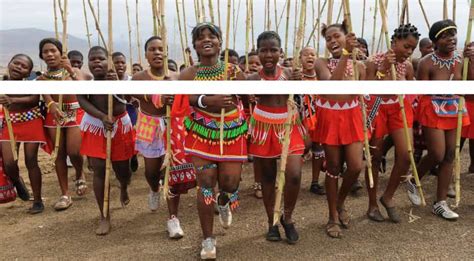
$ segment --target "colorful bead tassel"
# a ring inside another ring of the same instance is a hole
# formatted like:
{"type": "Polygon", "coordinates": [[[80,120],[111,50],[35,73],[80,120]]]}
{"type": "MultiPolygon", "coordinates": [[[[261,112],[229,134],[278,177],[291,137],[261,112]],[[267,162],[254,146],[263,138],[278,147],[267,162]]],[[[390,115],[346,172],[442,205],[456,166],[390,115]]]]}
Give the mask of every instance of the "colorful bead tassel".
{"type": "Polygon", "coordinates": [[[216,203],[216,199],[214,197],[212,188],[205,188],[201,187],[201,192],[203,195],[205,204],[207,205],[211,205],[212,203],[216,203]]]}

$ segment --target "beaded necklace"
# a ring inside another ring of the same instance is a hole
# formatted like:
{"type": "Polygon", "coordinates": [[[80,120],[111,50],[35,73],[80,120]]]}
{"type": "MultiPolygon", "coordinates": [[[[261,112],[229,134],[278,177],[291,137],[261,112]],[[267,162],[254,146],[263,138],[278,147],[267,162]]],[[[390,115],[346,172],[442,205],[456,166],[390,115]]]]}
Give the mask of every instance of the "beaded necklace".
{"type": "Polygon", "coordinates": [[[317,80],[317,74],[315,73],[311,75],[305,74],[303,72],[303,78],[301,79],[306,80],[317,80]]]}
{"type": "Polygon", "coordinates": [[[147,69],[148,76],[149,75],[152,79],[153,80],[164,80],[165,76],[165,75],[160,76],[156,76],[151,72],[151,68],[147,69]]]}
{"type": "MultiPolygon", "coordinates": [[[[408,62],[407,60],[399,64],[398,61],[395,66],[396,68],[397,75],[397,79],[402,79],[406,74],[406,67],[408,62]]],[[[383,70],[379,68],[383,67],[382,66],[385,59],[386,55],[382,53],[378,54],[377,54],[370,58],[368,60],[374,62],[377,66],[377,67],[379,71],[383,70]]]]}
{"type": "MultiPolygon", "coordinates": [[[[333,58],[329,58],[328,65],[328,69],[330,70],[331,74],[333,74],[340,60],[340,59],[333,58]]],[[[347,64],[344,76],[347,78],[348,77],[353,75],[353,64],[351,59],[349,59],[347,63],[347,64]]]]}
{"type": "Polygon", "coordinates": [[[267,76],[264,72],[262,68],[259,72],[259,75],[261,79],[261,80],[268,81],[282,80],[286,80],[286,79],[283,74],[283,68],[279,65],[277,65],[275,75],[273,76],[267,76]]]}
{"type": "Polygon", "coordinates": [[[197,65],[197,69],[196,74],[194,80],[199,81],[213,81],[224,80],[225,72],[225,65],[222,61],[218,61],[215,65],[210,66],[206,66],[201,64],[197,65]]]}
{"type": "Polygon", "coordinates": [[[62,69],[52,71],[48,71],[45,73],[43,73],[43,77],[45,77],[47,81],[48,80],[62,80],[68,77],[69,75],[69,74],[64,68],[60,68],[62,69]]]}
{"type": "Polygon", "coordinates": [[[453,56],[451,58],[445,59],[437,55],[436,52],[433,52],[431,58],[434,64],[435,65],[439,66],[440,69],[444,69],[442,68],[446,67],[446,69],[452,72],[456,66],[457,64],[461,63],[461,57],[459,53],[455,51],[453,54],[453,56]]]}

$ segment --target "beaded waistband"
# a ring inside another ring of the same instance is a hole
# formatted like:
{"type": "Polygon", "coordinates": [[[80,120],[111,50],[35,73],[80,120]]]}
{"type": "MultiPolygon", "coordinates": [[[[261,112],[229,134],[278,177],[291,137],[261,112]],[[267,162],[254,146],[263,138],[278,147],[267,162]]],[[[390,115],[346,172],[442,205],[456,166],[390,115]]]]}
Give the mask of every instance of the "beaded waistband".
{"type": "Polygon", "coordinates": [[[34,120],[38,118],[42,118],[43,117],[41,113],[41,111],[39,107],[35,107],[27,111],[21,112],[10,112],[10,118],[12,123],[21,123],[30,121],[34,120]]]}

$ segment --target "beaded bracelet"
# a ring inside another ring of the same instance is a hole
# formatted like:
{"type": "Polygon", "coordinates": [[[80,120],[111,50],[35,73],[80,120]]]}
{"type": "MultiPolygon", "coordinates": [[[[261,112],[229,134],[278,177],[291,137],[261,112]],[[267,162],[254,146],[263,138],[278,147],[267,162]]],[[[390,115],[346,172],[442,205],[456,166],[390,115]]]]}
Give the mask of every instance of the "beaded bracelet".
{"type": "Polygon", "coordinates": [[[47,112],[49,113],[51,105],[57,103],[53,100],[49,102],[46,107],[47,107],[47,112]]]}
{"type": "Polygon", "coordinates": [[[381,79],[386,77],[386,74],[382,73],[381,71],[377,71],[376,75],[378,79],[381,79]]]}
{"type": "Polygon", "coordinates": [[[155,108],[159,109],[163,107],[165,105],[162,102],[162,95],[152,95],[152,102],[155,107],[155,108]]]}
{"type": "Polygon", "coordinates": [[[347,51],[349,50],[346,50],[344,47],[342,50],[342,55],[347,56],[349,56],[353,54],[347,51]]]}
{"type": "Polygon", "coordinates": [[[200,95],[198,99],[198,107],[202,109],[204,109],[208,107],[202,103],[203,98],[207,95],[200,95]]]}

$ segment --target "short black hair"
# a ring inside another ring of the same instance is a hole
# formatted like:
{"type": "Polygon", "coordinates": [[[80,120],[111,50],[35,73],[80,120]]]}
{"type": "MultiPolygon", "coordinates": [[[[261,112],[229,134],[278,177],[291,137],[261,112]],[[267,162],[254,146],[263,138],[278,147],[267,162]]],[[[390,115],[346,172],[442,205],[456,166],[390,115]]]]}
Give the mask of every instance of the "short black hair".
{"type": "Polygon", "coordinates": [[[176,62],[177,61],[175,61],[172,59],[168,59],[168,64],[173,64],[177,67],[175,68],[178,68],[178,66],[176,62]]]}
{"type": "MultiPolygon", "coordinates": [[[[247,62],[247,58],[246,60],[247,56],[245,55],[241,56],[239,59],[239,63],[242,63],[243,64],[247,62]]],[[[253,51],[252,51],[248,53],[248,57],[250,58],[252,56],[258,56],[258,53],[253,51]]]]}
{"type": "Polygon", "coordinates": [[[90,56],[92,52],[98,51],[102,51],[106,56],[108,56],[108,52],[104,47],[100,46],[94,46],[89,50],[88,54],[88,58],[90,56]]]}
{"type": "Polygon", "coordinates": [[[222,33],[221,29],[217,26],[211,23],[206,22],[204,23],[200,23],[195,26],[192,31],[192,40],[193,46],[195,42],[199,37],[205,29],[209,29],[213,35],[217,36],[220,42],[221,40],[222,42],[222,33]]]}
{"type": "Polygon", "coordinates": [[[74,56],[79,56],[82,61],[83,59],[83,55],[80,51],[74,50],[73,50],[69,52],[67,56],[68,56],[68,59],[70,59],[74,56]]]}
{"type": "Polygon", "coordinates": [[[430,44],[432,44],[432,41],[428,38],[422,38],[419,43],[419,47],[422,48],[430,44]]]}
{"type": "Polygon", "coordinates": [[[143,69],[142,65],[138,63],[134,63],[132,66],[132,68],[136,66],[140,67],[141,70],[143,70],[143,69]]]}
{"type": "MultiPolygon", "coordinates": [[[[239,58],[239,54],[234,50],[232,49],[227,50],[229,51],[229,57],[235,57],[239,58]]],[[[225,50],[221,52],[221,59],[224,60],[225,56],[225,50]]]]}
{"type": "Polygon", "coordinates": [[[325,24],[322,24],[321,29],[321,33],[323,37],[325,37],[327,32],[330,28],[337,28],[341,30],[344,34],[348,34],[348,30],[347,27],[346,22],[344,19],[343,23],[337,23],[329,25],[329,26],[325,24]]]}
{"type": "Polygon", "coordinates": [[[162,38],[158,36],[153,36],[149,38],[146,42],[144,47],[145,53],[147,50],[147,46],[148,48],[149,43],[155,40],[159,40],[162,41],[162,38]]]}
{"type": "MultiPolygon", "coordinates": [[[[452,27],[456,27],[456,25],[452,20],[448,19],[444,20],[442,20],[434,23],[431,27],[429,32],[429,36],[430,40],[434,43],[438,40],[441,35],[438,33],[447,29],[445,28],[452,27]]],[[[453,30],[456,34],[457,30],[458,29],[453,28],[449,29],[446,31],[451,31],[453,30]]]]}
{"type": "Polygon", "coordinates": [[[30,74],[34,66],[34,64],[32,60],[28,55],[20,53],[21,54],[17,54],[12,57],[8,64],[9,64],[15,60],[16,58],[23,57],[27,59],[30,64],[30,67],[29,72],[30,74]]]}
{"type": "Polygon", "coordinates": [[[265,31],[258,36],[257,41],[257,48],[260,48],[261,41],[268,40],[275,40],[278,42],[278,46],[281,47],[281,39],[278,33],[274,31],[265,31]]]}
{"type": "Polygon", "coordinates": [[[56,46],[56,47],[59,51],[62,56],[63,52],[63,48],[62,43],[58,40],[54,38],[46,38],[42,40],[41,40],[39,44],[39,55],[40,59],[43,59],[42,52],[42,50],[46,44],[52,44],[56,46]]]}
{"type": "Polygon", "coordinates": [[[367,41],[363,38],[357,38],[357,40],[360,45],[364,45],[366,50],[365,56],[366,55],[368,58],[369,56],[369,52],[368,45],[367,41]]]}
{"type": "Polygon", "coordinates": [[[112,57],[113,59],[117,57],[122,56],[125,58],[127,57],[121,52],[114,52],[112,55],[112,57]]]}

